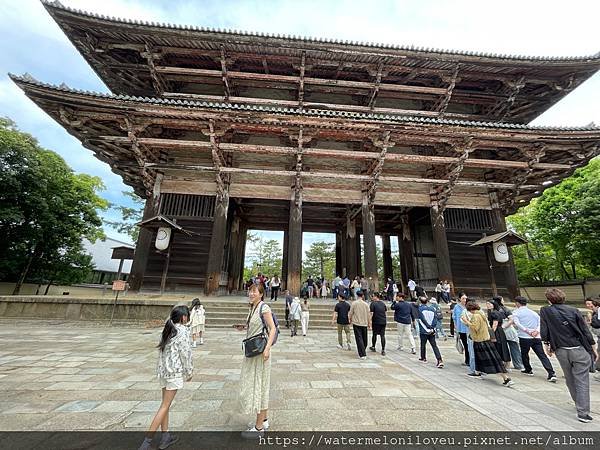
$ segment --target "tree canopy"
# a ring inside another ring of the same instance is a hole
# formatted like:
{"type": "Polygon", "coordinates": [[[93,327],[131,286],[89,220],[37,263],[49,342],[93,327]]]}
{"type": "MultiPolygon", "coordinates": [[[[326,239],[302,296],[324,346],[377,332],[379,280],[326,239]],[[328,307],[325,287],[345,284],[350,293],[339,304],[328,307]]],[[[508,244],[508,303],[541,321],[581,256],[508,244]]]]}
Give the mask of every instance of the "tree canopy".
{"type": "Polygon", "coordinates": [[[247,258],[250,262],[250,266],[244,266],[244,279],[247,280],[253,275],[261,273],[268,277],[272,277],[275,273],[281,278],[282,256],[282,250],[278,240],[267,240],[260,236],[248,231],[247,238],[247,242],[252,245],[246,248],[250,249],[247,254],[247,258]]]}
{"type": "Polygon", "coordinates": [[[520,282],[537,282],[561,280],[600,276],[600,159],[596,158],[585,167],[577,170],[574,174],[557,185],[546,190],[543,194],[508,219],[509,225],[529,241],[527,245],[515,247],[513,252],[520,282]]]}
{"type": "Polygon", "coordinates": [[[304,257],[302,264],[302,277],[307,278],[311,275],[314,279],[323,277],[327,280],[332,280],[335,276],[335,266],[336,262],[335,253],[335,244],[322,241],[313,242],[304,257]]]}
{"type": "Polygon", "coordinates": [[[96,194],[104,188],[100,178],[84,174],[75,174],[59,155],[41,147],[31,135],[21,132],[9,119],[0,119],[0,232],[3,238],[0,244],[0,279],[18,282],[14,292],[19,293],[20,285],[27,279],[60,282],[75,282],[83,280],[91,268],[91,259],[82,250],[82,238],[87,238],[92,242],[103,235],[98,210],[107,208],[107,202],[96,194]]]}
{"type": "Polygon", "coordinates": [[[144,200],[131,191],[123,191],[122,193],[124,197],[129,198],[133,204],[133,206],[118,205],[114,204],[109,204],[110,208],[120,212],[122,219],[117,221],[104,220],[105,224],[115,229],[120,233],[125,233],[131,238],[133,242],[137,242],[139,234],[139,228],[136,224],[142,220],[144,207],[144,200]]]}

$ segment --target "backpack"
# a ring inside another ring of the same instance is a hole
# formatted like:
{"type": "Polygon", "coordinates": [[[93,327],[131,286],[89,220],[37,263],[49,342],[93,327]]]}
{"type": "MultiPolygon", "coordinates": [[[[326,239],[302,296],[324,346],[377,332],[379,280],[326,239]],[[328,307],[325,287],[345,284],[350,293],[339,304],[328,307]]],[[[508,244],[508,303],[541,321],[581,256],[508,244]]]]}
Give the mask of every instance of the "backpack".
{"type": "MultiPolygon", "coordinates": [[[[271,312],[276,332],[273,341],[272,345],[275,345],[277,341],[280,332],[279,323],[276,315],[272,310],[271,312]]],[[[263,329],[267,329],[266,323],[263,316],[262,309],[262,304],[259,312],[261,320],[263,325],[263,329]]]]}

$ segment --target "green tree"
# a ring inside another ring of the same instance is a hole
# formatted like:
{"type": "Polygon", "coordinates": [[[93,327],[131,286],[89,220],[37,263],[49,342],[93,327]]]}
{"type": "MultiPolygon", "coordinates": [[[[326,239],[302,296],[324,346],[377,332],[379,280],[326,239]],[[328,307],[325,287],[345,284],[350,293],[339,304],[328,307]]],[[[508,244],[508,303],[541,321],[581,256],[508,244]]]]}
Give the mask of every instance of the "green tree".
{"type": "Polygon", "coordinates": [[[595,159],[556,186],[546,190],[540,198],[536,199],[509,218],[509,225],[528,239],[528,245],[514,248],[516,267],[521,281],[542,281],[572,279],[593,276],[600,276],[600,159],[595,159]]]}
{"type": "Polygon", "coordinates": [[[251,244],[250,250],[247,255],[250,265],[245,265],[244,270],[244,279],[247,280],[253,276],[260,272],[266,276],[270,277],[277,273],[281,278],[282,256],[282,250],[277,240],[266,240],[262,237],[254,233],[248,232],[247,238],[247,242],[251,244]]]}
{"type": "Polygon", "coordinates": [[[316,278],[324,277],[327,280],[331,281],[335,276],[335,244],[322,241],[318,241],[311,244],[311,245],[304,257],[302,265],[302,277],[305,278],[309,276],[316,278]]]}
{"type": "MultiPolygon", "coordinates": [[[[69,266],[73,260],[82,260],[82,238],[86,237],[92,242],[103,235],[97,210],[107,208],[107,202],[96,194],[104,186],[99,178],[84,174],[75,174],[60,156],[39,146],[33,137],[18,130],[12,121],[0,118],[0,232],[3,238],[0,244],[0,279],[16,281],[14,294],[18,294],[23,283],[28,277],[39,278],[53,268],[56,273],[62,272],[65,264],[69,266]]],[[[82,270],[82,277],[87,274],[82,270]]]]}
{"type": "Polygon", "coordinates": [[[144,207],[144,200],[132,191],[122,191],[122,194],[129,199],[133,204],[133,206],[118,205],[110,203],[109,207],[121,213],[122,220],[118,221],[103,220],[105,224],[115,229],[120,233],[125,233],[130,236],[133,242],[137,241],[139,234],[139,228],[136,224],[142,220],[144,207]]]}

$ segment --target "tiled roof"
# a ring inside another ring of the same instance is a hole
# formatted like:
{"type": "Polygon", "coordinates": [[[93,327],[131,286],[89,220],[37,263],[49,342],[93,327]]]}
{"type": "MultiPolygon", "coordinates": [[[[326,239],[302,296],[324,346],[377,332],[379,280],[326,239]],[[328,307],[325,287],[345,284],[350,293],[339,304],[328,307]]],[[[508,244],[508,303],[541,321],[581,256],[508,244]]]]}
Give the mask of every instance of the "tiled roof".
{"type": "Polygon", "coordinates": [[[344,118],[359,120],[388,121],[400,123],[415,123],[445,125],[465,126],[502,129],[564,131],[589,131],[600,130],[594,123],[579,127],[559,126],[533,126],[520,124],[500,122],[455,120],[449,119],[424,117],[420,116],[367,113],[333,110],[287,108],[233,103],[211,102],[192,100],[173,99],[150,97],[142,97],[126,95],[117,95],[92,91],[72,89],[63,84],[59,86],[41,82],[27,74],[20,76],[9,74],[10,78],[19,85],[30,85],[44,88],[50,90],[93,97],[132,102],[192,108],[222,109],[227,110],[251,111],[280,114],[323,117],[344,118]]]}
{"type": "Polygon", "coordinates": [[[319,38],[280,34],[274,34],[259,32],[253,32],[225,29],[219,29],[190,25],[185,25],[145,21],[107,16],[65,6],[58,1],[41,0],[45,7],[49,10],[61,10],[73,13],[85,17],[129,25],[199,32],[203,33],[224,34],[237,36],[279,39],[290,41],[320,44],[324,43],[338,45],[344,45],[356,47],[364,47],[380,49],[416,52],[426,54],[490,58],[504,60],[567,62],[596,60],[600,61],[600,52],[593,55],[583,56],[536,56],[501,54],[485,52],[463,51],[382,43],[341,40],[329,38],[319,38]]]}

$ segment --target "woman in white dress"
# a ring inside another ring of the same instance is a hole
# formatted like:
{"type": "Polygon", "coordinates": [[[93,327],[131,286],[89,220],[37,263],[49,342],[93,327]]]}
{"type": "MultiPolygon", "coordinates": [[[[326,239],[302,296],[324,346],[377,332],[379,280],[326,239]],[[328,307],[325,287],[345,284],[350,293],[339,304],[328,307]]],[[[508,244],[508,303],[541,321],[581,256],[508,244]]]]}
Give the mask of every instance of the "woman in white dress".
{"type": "Polygon", "coordinates": [[[327,288],[327,282],[324,278],[322,281],[321,290],[321,298],[325,299],[328,295],[327,288]]]}
{"type": "Polygon", "coordinates": [[[267,414],[269,399],[271,365],[270,352],[276,332],[271,309],[267,304],[261,301],[261,295],[256,285],[252,285],[248,292],[251,309],[247,319],[247,331],[246,338],[260,334],[264,329],[268,335],[267,343],[262,354],[256,356],[243,358],[240,379],[240,408],[242,413],[256,415],[256,421],[242,435],[249,438],[256,438],[262,435],[269,426],[267,414]]]}

